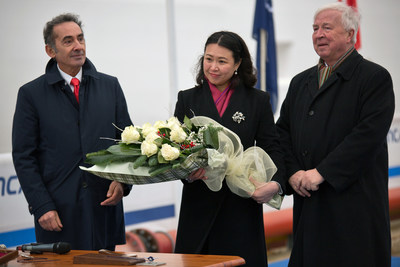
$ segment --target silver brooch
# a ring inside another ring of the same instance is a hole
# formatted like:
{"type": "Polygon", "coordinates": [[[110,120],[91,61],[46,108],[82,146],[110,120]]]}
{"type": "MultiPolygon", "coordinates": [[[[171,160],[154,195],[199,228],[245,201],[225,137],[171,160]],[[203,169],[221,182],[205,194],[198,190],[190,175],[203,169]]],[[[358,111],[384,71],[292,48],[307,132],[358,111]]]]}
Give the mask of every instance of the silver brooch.
{"type": "Polygon", "coordinates": [[[235,112],[232,117],[233,121],[237,122],[238,123],[242,123],[240,122],[245,120],[245,115],[244,117],[243,113],[239,112],[235,112]]]}

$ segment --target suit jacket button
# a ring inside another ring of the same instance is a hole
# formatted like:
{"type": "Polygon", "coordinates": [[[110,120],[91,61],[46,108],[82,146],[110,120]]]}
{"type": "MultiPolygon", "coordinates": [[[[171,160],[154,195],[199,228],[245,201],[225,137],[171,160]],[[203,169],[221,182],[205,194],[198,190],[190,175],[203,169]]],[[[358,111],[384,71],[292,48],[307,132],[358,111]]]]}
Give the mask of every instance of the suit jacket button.
{"type": "Polygon", "coordinates": [[[307,156],[308,155],[308,151],[306,150],[305,149],[302,153],[303,157],[307,156]]]}
{"type": "Polygon", "coordinates": [[[87,188],[88,186],[89,185],[85,182],[82,182],[82,188],[87,188]]]}
{"type": "Polygon", "coordinates": [[[314,111],[312,110],[310,110],[308,114],[309,116],[313,116],[314,115],[314,111]]]}

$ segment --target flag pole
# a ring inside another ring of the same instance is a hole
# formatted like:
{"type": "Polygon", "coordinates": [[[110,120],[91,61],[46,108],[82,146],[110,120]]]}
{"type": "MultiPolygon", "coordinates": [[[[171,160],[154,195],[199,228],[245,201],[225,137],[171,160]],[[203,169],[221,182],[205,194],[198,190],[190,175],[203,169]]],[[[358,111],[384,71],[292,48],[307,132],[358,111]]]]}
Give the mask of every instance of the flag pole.
{"type": "Polygon", "coordinates": [[[169,87],[170,94],[169,109],[170,117],[173,113],[178,91],[177,86],[177,63],[176,48],[175,25],[174,4],[174,0],[166,0],[167,26],[168,49],[169,61],[169,82],[170,88],[169,87]]]}
{"type": "Polygon", "coordinates": [[[265,92],[267,91],[266,85],[267,85],[266,69],[267,55],[267,33],[265,29],[260,29],[260,76],[260,89],[265,92]]]}

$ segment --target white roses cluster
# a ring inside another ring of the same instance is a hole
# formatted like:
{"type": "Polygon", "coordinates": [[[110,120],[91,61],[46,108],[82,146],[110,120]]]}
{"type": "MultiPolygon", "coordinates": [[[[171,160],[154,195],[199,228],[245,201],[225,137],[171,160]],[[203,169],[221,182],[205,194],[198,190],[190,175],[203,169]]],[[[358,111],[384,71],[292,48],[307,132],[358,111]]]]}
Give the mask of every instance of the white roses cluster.
{"type": "Polygon", "coordinates": [[[168,144],[162,144],[161,138],[164,138],[160,133],[159,129],[166,128],[170,129],[169,135],[170,141],[179,144],[183,143],[188,137],[186,133],[182,128],[182,125],[176,117],[172,117],[166,121],[156,121],[153,125],[149,123],[143,124],[141,128],[139,127],[130,126],[126,127],[121,136],[122,142],[127,144],[136,143],[141,143],[140,150],[141,148],[141,154],[150,157],[160,152],[161,156],[167,161],[172,161],[178,158],[180,154],[179,148],[172,146],[168,144]]]}

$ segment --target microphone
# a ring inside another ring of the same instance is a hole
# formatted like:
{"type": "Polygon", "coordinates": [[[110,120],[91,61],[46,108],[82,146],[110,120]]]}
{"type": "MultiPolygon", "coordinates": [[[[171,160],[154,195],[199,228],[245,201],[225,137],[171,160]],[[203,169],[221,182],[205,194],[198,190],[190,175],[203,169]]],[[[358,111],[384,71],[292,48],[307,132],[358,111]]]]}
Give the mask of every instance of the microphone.
{"type": "Polygon", "coordinates": [[[26,251],[28,251],[32,253],[41,254],[44,252],[51,252],[59,254],[64,254],[69,252],[70,250],[70,244],[66,242],[58,242],[56,243],[46,244],[38,243],[34,243],[22,245],[21,250],[25,252],[26,251]]]}

